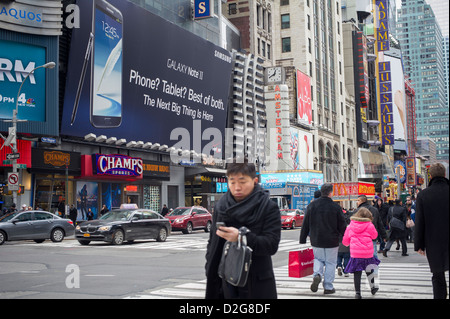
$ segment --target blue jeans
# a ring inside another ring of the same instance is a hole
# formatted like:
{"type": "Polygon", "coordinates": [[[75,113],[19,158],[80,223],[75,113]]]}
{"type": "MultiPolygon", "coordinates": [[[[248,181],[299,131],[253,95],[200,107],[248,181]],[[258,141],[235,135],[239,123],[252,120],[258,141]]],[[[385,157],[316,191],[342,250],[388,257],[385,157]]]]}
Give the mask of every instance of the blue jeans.
{"type": "Polygon", "coordinates": [[[313,268],[314,272],[313,276],[320,275],[323,280],[323,286],[325,290],[332,290],[335,277],[335,271],[339,246],[331,248],[324,248],[312,247],[314,254],[314,266],[313,268]]]}

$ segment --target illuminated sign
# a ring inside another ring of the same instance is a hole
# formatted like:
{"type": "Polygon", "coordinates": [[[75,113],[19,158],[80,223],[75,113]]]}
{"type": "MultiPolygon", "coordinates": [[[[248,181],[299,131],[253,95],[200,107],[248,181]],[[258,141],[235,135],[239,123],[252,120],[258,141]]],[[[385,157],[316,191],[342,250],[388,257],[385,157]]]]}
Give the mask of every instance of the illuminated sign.
{"type": "Polygon", "coordinates": [[[392,90],[391,73],[390,62],[379,62],[379,73],[380,93],[379,100],[380,98],[381,114],[381,127],[382,145],[394,145],[394,131],[393,108],[392,90]]]}
{"type": "Polygon", "coordinates": [[[378,21],[376,34],[377,40],[377,45],[378,51],[387,51],[390,49],[389,34],[389,26],[388,22],[389,16],[389,0],[377,0],[375,3],[378,10],[378,21]]]}
{"type": "Polygon", "coordinates": [[[208,18],[213,16],[213,8],[212,1],[210,0],[194,0],[193,8],[193,18],[194,20],[199,19],[208,18]]]}
{"type": "Polygon", "coordinates": [[[95,154],[93,158],[96,170],[96,174],[100,175],[121,176],[132,176],[136,177],[142,175],[144,170],[143,165],[143,160],[140,158],[136,158],[130,157],[123,155],[117,154],[111,155],[95,154]]]}

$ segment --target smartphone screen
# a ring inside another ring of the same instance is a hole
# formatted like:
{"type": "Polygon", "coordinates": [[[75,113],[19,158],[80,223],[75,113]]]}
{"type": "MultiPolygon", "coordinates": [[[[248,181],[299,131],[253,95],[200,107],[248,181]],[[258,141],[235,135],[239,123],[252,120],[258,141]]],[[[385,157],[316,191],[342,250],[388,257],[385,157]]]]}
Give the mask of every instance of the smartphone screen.
{"type": "Polygon", "coordinates": [[[91,122],[94,127],[116,127],[121,124],[122,114],[122,78],[123,56],[123,48],[122,44],[123,36],[123,20],[122,15],[119,11],[104,0],[94,0],[94,11],[93,32],[95,36],[93,52],[91,100],[91,122]]]}

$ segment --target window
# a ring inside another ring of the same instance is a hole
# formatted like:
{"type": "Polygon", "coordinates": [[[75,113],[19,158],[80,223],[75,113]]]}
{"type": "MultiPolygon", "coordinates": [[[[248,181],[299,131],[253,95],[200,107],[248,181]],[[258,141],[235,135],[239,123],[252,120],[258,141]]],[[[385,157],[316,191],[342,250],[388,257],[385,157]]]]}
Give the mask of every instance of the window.
{"type": "Polygon", "coordinates": [[[231,15],[237,14],[237,4],[235,3],[231,3],[233,4],[229,4],[228,9],[228,14],[231,15]]]}
{"type": "Polygon", "coordinates": [[[20,215],[14,220],[22,222],[23,221],[31,221],[32,219],[32,213],[24,213],[20,215]]]}
{"type": "Polygon", "coordinates": [[[289,37],[285,38],[282,38],[282,53],[291,52],[291,38],[289,37]]]}
{"type": "Polygon", "coordinates": [[[35,215],[35,220],[42,220],[53,219],[53,215],[43,212],[36,212],[34,213],[35,215]]]}
{"type": "Polygon", "coordinates": [[[290,28],[290,14],[285,14],[281,15],[281,29],[286,29],[290,28]]]}
{"type": "Polygon", "coordinates": [[[289,5],[289,0],[281,0],[280,6],[281,5],[282,6],[289,5]]]}

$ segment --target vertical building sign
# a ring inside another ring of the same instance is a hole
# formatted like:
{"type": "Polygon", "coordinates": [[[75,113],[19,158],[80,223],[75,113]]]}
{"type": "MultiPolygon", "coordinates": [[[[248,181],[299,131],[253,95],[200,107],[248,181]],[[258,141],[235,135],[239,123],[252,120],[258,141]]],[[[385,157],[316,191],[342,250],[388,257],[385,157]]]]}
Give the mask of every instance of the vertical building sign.
{"type": "Polygon", "coordinates": [[[393,111],[392,90],[391,73],[390,62],[381,62],[378,64],[379,68],[379,76],[378,78],[380,86],[380,91],[379,96],[381,111],[381,127],[382,145],[394,145],[394,134],[393,111]]]}
{"type": "Polygon", "coordinates": [[[377,44],[378,52],[384,51],[388,51],[390,47],[389,38],[389,27],[388,23],[389,15],[389,0],[376,0],[375,2],[378,13],[378,19],[376,27],[377,31],[376,32],[377,44]]]}
{"type": "Polygon", "coordinates": [[[311,93],[311,84],[310,77],[299,70],[297,70],[297,99],[298,121],[310,125],[312,124],[312,116],[311,93]]]}
{"type": "Polygon", "coordinates": [[[288,169],[287,161],[290,157],[290,132],[289,109],[289,89],[287,85],[281,84],[283,85],[267,86],[265,88],[265,97],[267,109],[267,122],[268,124],[270,144],[267,150],[268,152],[267,156],[269,160],[268,170],[277,170],[288,169]]]}

